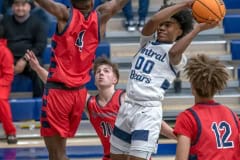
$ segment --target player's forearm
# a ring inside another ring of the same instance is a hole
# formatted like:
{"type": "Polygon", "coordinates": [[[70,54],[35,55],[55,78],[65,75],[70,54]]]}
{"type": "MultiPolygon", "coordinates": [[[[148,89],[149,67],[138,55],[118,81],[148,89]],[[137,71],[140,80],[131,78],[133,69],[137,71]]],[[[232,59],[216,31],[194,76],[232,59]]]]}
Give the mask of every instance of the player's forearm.
{"type": "Polygon", "coordinates": [[[55,0],[35,0],[40,6],[48,11],[50,11],[53,7],[54,9],[55,4],[56,5],[54,1],[55,0]]]}
{"type": "Polygon", "coordinates": [[[46,84],[48,75],[48,71],[44,68],[39,65],[35,70],[35,71],[38,75],[41,80],[46,84]]]}
{"type": "Polygon", "coordinates": [[[170,50],[169,53],[170,63],[173,65],[178,65],[181,60],[182,55],[187,48],[195,37],[197,36],[200,31],[200,30],[196,28],[194,29],[189,33],[185,36],[176,42],[170,50]]]}
{"type": "Polygon", "coordinates": [[[102,23],[106,23],[111,17],[117,13],[126,5],[129,0],[112,0],[107,2],[106,2],[98,7],[97,8],[96,10],[101,14],[101,19],[102,23]]]}
{"type": "Polygon", "coordinates": [[[160,134],[165,136],[170,139],[176,139],[176,136],[174,135],[172,127],[171,127],[164,121],[162,121],[161,128],[161,133],[160,134]]]}
{"type": "Polygon", "coordinates": [[[188,160],[189,152],[191,143],[190,138],[183,135],[178,135],[177,138],[178,144],[177,142],[176,156],[175,160],[188,160]]]}
{"type": "Polygon", "coordinates": [[[60,3],[56,2],[53,0],[36,0],[37,3],[43,8],[51,14],[55,16],[58,19],[68,19],[69,15],[68,10],[66,6],[60,3]]]}
{"type": "Polygon", "coordinates": [[[142,31],[142,34],[146,36],[152,35],[157,29],[159,24],[165,21],[178,12],[184,9],[189,7],[189,2],[183,2],[172,6],[162,9],[151,17],[144,27],[142,31]]]}
{"type": "Polygon", "coordinates": [[[159,22],[165,21],[172,16],[182,10],[188,7],[187,3],[178,3],[178,4],[162,9],[154,15],[152,16],[151,20],[156,23],[159,24],[159,22]]]}

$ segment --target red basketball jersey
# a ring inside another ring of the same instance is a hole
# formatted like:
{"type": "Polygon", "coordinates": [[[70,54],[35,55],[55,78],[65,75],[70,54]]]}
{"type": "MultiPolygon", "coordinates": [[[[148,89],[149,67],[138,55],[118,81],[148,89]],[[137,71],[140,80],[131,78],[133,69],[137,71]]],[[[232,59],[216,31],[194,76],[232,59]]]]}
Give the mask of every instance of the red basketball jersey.
{"type": "Polygon", "coordinates": [[[177,134],[181,134],[191,138],[191,142],[192,142],[190,150],[190,156],[189,160],[231,160],[236,160],[240,158],[239,126],[240,127],[237,115],[228,108],[212,101],[208,103],[201,103],[197,104],[191,108],[181,113],[177,119],[174,131],[177,134]]]}
{"type": "Polygon", "coordinates": [[[1,50],[0,57],[0,99],[8,99],[10,95],[11,87],[12,82],[14,77],[14,64],[13,55],[12,53],[7,46],[7,40],[5,39],[0,39],[0,52],[1,50]]]}
{"type": "Polygon", "coordinates": [[[99,29],[98,15],[96,11],[92,11],[86,19],[82,13],[76,9],[72,8],[71,11],[71,15],[65,29],[62,33],[55,33],[52,39],[52,53],[51,62],[49,70],[48,81],[60,82],[64,84],[69,87],[77,87],[86,84],[91,78],[89,73],[92,67],[95,56],[95,52],[100,40],[99,29]]]}
{"type": "Polygon", "coordinates": [[[98,103],[97,98],[99,96],[94,96],[90,97],[87,103],[88,112],[89,112],[90,121],[97,133],[100,139],[103,146],[104,151],[104,155],[103,160],[109,160],[110,158],[110,136],[112,132],[118,112],[121,103],[120,98],[121,100],[121,95],[125,92],[122,90],[116,90],[110,101],[104,106],[100,106],[98,103]]]}

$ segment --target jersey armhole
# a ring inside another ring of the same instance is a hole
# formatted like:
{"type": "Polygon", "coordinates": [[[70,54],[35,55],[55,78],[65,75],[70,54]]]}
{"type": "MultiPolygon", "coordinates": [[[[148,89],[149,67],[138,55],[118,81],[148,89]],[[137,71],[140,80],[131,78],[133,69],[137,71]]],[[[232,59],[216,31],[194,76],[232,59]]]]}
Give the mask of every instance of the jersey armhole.
{"type": "Polygon", "coordinates": [[[89,104],[93,96],[91,96],[87,99],[86,106],[86,107],[89,113],[89,104]]]}
{"type": "Polygon", "coordinates": [[[199,117],[195,111],[191,108],[190,108],[188,109],[187,109],[193,116],[197,124],[197,128],[196,126],[197,130],[197,134],[194,140],[193,141],[192,143],[191,141],[191,146],[193,146],[197,144],[201,134],[202,129],[201,124],[199,117]]]}
{"type": "Polygon", "coordinates": [[[236,125],[239,131],[240,128],[239,127],[238,119],[232,110],[228,108],[232,114],[233,117],[236,125]]]}
{"type": "MultiPolygon", "coordinates": [[[[101,30],[101,23],[100,14],[96,9],[95,11],[97,14],[98,28],[98,40],[100,43],[101,39],[101,32],[100,34],[101,30]]],[[[104,34],[105,34],[105,33],[104,32],[104,34]]]]}
{"type": "Polygon", "coordinates": [[[121,106],[121,101],[122,95],[127,91],[124,89],[122,89],[119,97],[119,106],[121,106]]]}
{"type": "Polygon", "coordinates": [[[58,32],[58,23],[56,24],[55,33],[57,36],[60,36],[64,34],[70,25],[71,21],[72,21],[73,15],[74,13],[72,12],[74,12],[73,7],[69,7],[71,8],[68,8],[69,12],[70,15],[64,28],[62,32],[58,32]]]}

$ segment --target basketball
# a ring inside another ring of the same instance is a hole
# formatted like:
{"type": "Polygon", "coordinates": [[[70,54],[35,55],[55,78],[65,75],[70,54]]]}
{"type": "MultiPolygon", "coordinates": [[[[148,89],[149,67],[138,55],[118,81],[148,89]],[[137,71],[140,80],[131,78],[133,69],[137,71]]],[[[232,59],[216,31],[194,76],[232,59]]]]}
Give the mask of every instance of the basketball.
{"type": "Polygon", "coordinates": [[[199,23],[210,23],[213,21],[217,20],[221,21],[224,17],[226,13],[226,9],[223,0],[196,0],[193,2],[192,9],[192,14],[195,20],[199,23]]]}

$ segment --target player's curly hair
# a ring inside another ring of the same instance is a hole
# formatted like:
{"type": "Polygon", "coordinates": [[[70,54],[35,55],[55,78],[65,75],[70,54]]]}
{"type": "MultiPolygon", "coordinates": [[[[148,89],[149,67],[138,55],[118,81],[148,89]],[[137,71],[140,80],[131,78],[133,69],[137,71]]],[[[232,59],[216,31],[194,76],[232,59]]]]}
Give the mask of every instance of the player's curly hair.
{"type": "Polygon", "coordinates": [[[229,80],[229,75],[224,64],[222,64],[219,60],[213,59],[210,58],[203,54],[190,58],[188,61],[188,63],[184,71],[189,79],[192,86],[200,97],[207,98],[213,97],[216,93],[224,89],[227,83],[228,78],[229,80]]]}
{"type": "Polygon", "coordinates": [[[118,65],[114,63],[111,62],[107,57],[103,56],[96,58],[94,62],[93,71],[95,76],[98,67],[102,65],[108,65],[112,67],[113,71],[113,72],[116,76],[117,80],[117,84],[118,83],[120,75],[119,72],[118,65]]]}
{"type": "MultiPolygon", "coordinates": [[[[178,40],[184,36],[188,33],[193,29],[193,26],[194,22],[192,14],[190,9],[186,9],[182,10],[172,16],[171,18],[174,18],[180,25],[183,32],[178,38],[177,36],[177,40],[178,40]]],[[[167,4],[162,6],[160,9],[160,10],[171,6],[175,5],[175,3],[170,3],[172,4],[167,4]]]]}

